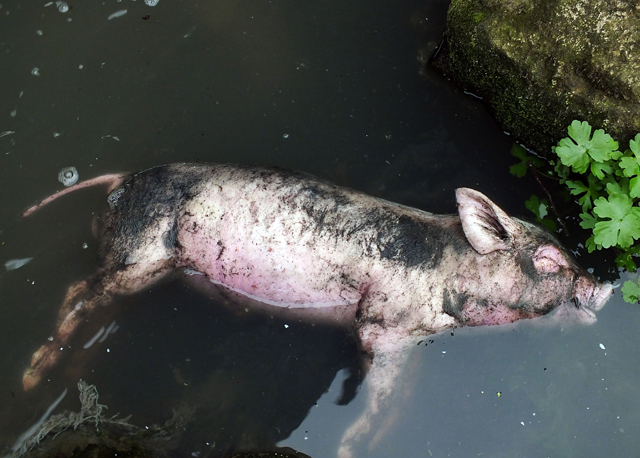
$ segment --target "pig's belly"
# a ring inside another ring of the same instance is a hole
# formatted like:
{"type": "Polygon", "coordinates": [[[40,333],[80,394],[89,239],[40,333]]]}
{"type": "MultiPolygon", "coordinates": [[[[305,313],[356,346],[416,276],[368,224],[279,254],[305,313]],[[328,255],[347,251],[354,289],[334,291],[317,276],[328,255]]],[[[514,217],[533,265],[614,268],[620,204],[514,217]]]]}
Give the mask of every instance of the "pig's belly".
{"type": "Polygon", "coordinates": [[[258,224],[250,228],[240,227],[227,219],[227,224],[212,230],[206,230],[201,227],[195,231],[181,230],[179,236],[182,260],[181,264],[205,274],[212,282],[220,284],[256,300],[276,306],[294,308],[321,307],[332,307],[358,303],[366,286],[356,281],[350,273],[347,250],[325,247],[313,242],[312,237],[299,237],[294,241],[287,235],[292,227],[264,227],[258,224]]]}

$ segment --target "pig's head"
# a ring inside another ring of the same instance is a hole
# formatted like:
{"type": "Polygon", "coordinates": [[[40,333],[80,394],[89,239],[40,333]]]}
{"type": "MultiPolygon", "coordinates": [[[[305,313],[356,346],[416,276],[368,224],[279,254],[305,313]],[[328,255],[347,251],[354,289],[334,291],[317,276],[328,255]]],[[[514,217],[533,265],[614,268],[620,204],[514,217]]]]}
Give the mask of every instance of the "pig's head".
{"type": "Polygon", "coordinates": [[[502,324],[543,315],[560,308],[563,314],[570,314],[583,323],[596,322],[595,312],[603,306],[613,290],[611,285],[601,283],[579,266],[571,254],[564,249],[551,234],[536,225],[510,217],[485,196],[478,192],[467,188],[456,189],[456,194],[461,225],[465,236],[471,247],[460,261],[455,276],[455,292],[445,291],[444,311],[455,317],[459,324],[469,326],[502,324]]]}

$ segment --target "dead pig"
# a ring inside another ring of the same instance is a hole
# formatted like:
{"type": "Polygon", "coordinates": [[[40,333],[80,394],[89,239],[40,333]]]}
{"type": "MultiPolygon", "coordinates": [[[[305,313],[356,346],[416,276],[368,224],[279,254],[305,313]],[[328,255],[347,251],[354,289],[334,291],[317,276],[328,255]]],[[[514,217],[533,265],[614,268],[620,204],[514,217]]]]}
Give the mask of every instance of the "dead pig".
{"type": "MultiPolygon", "coordinates": [[[[61,307],[55,338],[36,351],[22,381],[26,390],[34,386],[60,356],[60,347],[65,345],[79,323],[96,307],[107,305],[114,295],[134,293],[183,268],[204,275],[208,280],[260,302],[266,308],[278,307],[284,313],[315,315],[354,327],[364,357],[370,394],[365,413],[345,432],[339,456],[350,457],[352,445],[371,429],[371,419],[388,399],[408,349],[422,336],[461,326],[496,325],[544,315],[559,307],[566,307],[584,321],[596,321],[594,312],[601,308],[613,289],[587,274],[549,233],[529,223],[510,217],[478,191],[465,188],[457,189],[458,215],[435,215],[345,189],[301,173],[266,168],[205,164],[177,164],[161,166],[130,175],[108,175],[75,185],[43,201],[42,205],[70,191],[95,184],[109,185],[108,205],[99,221],[100,267],[93,276],[71,287],[61,307]]],[[[39,205],[24,212],[30,215],[39,205]]]]}

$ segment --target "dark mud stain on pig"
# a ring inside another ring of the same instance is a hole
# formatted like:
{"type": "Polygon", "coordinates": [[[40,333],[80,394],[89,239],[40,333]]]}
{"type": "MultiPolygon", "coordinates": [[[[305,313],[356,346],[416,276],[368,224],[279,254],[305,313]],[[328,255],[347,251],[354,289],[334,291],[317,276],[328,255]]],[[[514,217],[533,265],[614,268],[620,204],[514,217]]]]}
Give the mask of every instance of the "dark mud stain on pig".
{"type": "Polygon", "coordinates": [[[425,222],[419,221],[407,215],[400,215],[391,209],[382,206],[363,213],[358,205],[338,188],[328,183],[303,183],[311,177],[302,174],[292,173],[283,180],[283,184],[296,191],[285,193],[282,199],[285,204],[302,209],[310,218],[313,224],[306,229],[312,231],[319,237],[326,238],[359,239],[366,248],[367,254],[411,267],[420,267],[432,270],[441,264],[444,253],[442,247],[449,246],[459,253],[466,251],[468,247],[461,229],[453,227],[451,231],[444,231],[425,222]],[[298,180],[303,180],[301,185],[298,180]]]}
{"type": "Polygon", "coordinates": [[[197,191],[196,186],[203,178],[202,170],[181,170],[177,171],[165,166],[160,166],[133,175],[111,194],[117,193],[117,199],[112,199],[113,203],[112,207],[103,217],[103,232],[102,241],[105,245],[102,250],[103,254],[111,252],[117,262],[124,263],[131,252],[144,244],[151,228],[160,221],[169,219],[171,223],[170,229],[163,234],[165,246],[170,249],[175,247],[178,229],[177,220],[184,201],[194,196],[197,191]]]}
{"type": "MultiPolygon", "coordinates": [[[[461,319],[464,306],[468,300],[468,296],[464,294],[458,293],[447,288],[443,293],[443,310],[445,313],[458,319],[461,319]]],[[[484,300],[484,304],[480,304],[485,306],[488,304],[484,300]]]]}

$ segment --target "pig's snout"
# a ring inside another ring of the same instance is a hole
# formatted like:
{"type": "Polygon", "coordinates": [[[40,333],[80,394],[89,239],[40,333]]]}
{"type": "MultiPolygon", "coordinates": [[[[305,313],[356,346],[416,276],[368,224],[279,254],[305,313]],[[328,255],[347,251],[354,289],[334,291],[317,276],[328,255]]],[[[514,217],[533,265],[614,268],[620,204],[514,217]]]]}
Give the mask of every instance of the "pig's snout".
{"type": "Polygon", "coordinates": [[[572,296],[570,300],[578,314],[579,320],[587,324],[595,323],[597,320],[595,312],[599,311],[605,304],[611,295],[613,291],[612,285],[608,283],[604,284],[599,284],[588,278],[580,276],[574,284],[572,296]]]}

